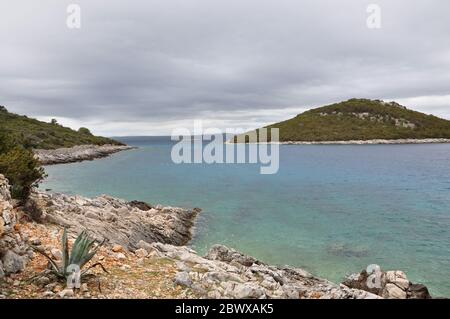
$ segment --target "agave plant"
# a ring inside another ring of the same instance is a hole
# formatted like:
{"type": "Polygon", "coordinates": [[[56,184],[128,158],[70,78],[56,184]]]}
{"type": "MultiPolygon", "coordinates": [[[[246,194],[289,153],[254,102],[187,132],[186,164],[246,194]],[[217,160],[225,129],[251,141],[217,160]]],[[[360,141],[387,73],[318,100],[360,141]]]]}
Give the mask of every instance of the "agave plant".
{"type": "Polygon", "coordinates": [[[72,270],[75,267],[81,271],[80,275],[81,277],[87,273],[87,271],[95,267],[100,266],[103,271],[107,272],[101,263],[96,263],[83,270],[82,269],[95,255],[99,249],[104,243],[104,241],[96,245],[96,241],[90,238],[88,234],[84,231],[78,236],[73,245],[69,255],[69,251],[67,231],[65,227],[62,238],[62,259],[61,264],[54,260],[43,251],[34,247],[32,248],[49,260],[52,272],[58,277],[62,279],[66,279],[72,274],[72,270]]]}

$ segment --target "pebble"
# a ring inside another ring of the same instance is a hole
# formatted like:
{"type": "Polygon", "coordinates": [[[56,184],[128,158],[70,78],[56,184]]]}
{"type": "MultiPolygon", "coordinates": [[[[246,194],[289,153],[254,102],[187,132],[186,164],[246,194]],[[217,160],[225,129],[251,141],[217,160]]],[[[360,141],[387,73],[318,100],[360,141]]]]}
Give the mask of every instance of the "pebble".
{"type": "Polygon", "coordinates": [[[131,266],[127,265],[123,265],[119,268],[124,271],[132,269],[131,268],[131,266]]]}
{"type": "Polygon", "coordinates": [[[40,239],[38,238],[33,237],[33,238],[30,239],[30,243],[35,246],[40,246],[42,243],[40,239]]]}
{"type": "Polygon", "coordinates": [[[139,258],[144,258],[148,256],[148,252],[144,249],[142,248],[140,248],[135,251],[135,255],[139,258]]]}
{"type": "Polygon", "coordinates": [[[73,297],[74,295],[74,291],[71,289],[66,289],[62,290],[62,291],[58,293],[58,296],[62,298],[69,297],[73,297]]]}
{"type": "Polygon", "coordinates": [[[126,256],[122,253],[116,253],[114,257],[116,260],[125,260],[126,258],[126,256]]]}
{"type": "Polygon", "coordinates": [[[143,258],[138,258],[140,259],[137,259],[136,263],[138,264],[136,265],[143,266],[145,265],[145,259],[143,258]]]}
{"type": "Polygon", "coordinates": [[[57,260],[62,260],[62,252],[58,249],[54,248],[52,249],[51,250],[51,255],[57,260]]]}
{"type": "Polygon", "coordinates": [[[50,279],[44,276],[41,277],[40,277],[36,280],[36,284],[40,287],[42,287],[46,286],[50,283],[50,279]]]}
{"type": "Polygon", "coordinates": [[[123,248],[121,245],[116,244],[116,246],[115,244],[112,248],[112,251],[117,253],[118,252],[123,252],[124,249],[123,248]]]}
{"type": "Polygon", "coordinates": [[[81,292],[85,293],[89,291],[88,285],[85,283],[83,283],[80,288],[81,292]]]}
{"type": "Polygon", "coordinates": [[[45,291],[43,294],[44,297],[51,297],[55,295],[52,291],[45,291]]]}

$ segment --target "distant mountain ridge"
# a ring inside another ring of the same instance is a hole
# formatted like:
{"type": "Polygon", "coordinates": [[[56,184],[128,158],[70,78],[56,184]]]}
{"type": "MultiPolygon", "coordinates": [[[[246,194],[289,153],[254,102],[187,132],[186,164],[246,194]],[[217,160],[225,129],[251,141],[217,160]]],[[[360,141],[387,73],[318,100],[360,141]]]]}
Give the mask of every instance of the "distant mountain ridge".
{"type": "Polygon", "coordinates": [[[294,118],[267,126],[267,128],[279,128],[279,142],[287,142],[291,141],[304,142],[345,141],[351,141],[417,139],[450,139],[450,121],[415,111],[409,109],[395,102],[385,102],[381,100],[357,99],[351,99],[346,101],[312,109],[298,115],[294,118]]]}
{"type": "Polygon", "coordinates": [[[37,149],[53,149],[65,147],[72,147],[78,145],[86,145],[90,144],[97,145],[103,145],[107,144],[118,145],[124,144],[109,138],[95,136],[86,128],[81,128],[77,131],[64,127],[53,120],[52,123],[47,123],[21,115],[8,112],[4,106],[0,106],[0,133],[5,133],[21,144],[26,147],[37,149]]]}

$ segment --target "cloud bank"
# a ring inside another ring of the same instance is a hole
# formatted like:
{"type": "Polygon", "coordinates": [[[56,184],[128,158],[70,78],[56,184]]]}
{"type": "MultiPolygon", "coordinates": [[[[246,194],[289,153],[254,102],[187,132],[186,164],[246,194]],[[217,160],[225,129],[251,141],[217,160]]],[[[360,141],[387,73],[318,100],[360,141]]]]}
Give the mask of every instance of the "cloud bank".
{"type": "Polygon", "coordinates": [[[309,108],[356,97],[397,100],[412,108],[450,119],[450,2],[443,0],[422,1],[418,0],[374,1],[348,0],[341,1],[319,0],[248,0],[244,1],[230,0],[159,0],[141,1],[95,0],[62,1],[50,0],[30,1],[0,3],[0,38],[2,45],[0,52],[0,102],[12,111],[44,119],[56,118],[62,123],[71,127],[88,126],[94,133],[106,135],[154,135],[169,134],[173,128],[181,126],[191,127],[193,119],[203,119],[206,125],[222,128],[231,127],[252,128],[289,118],[309,108]],[[81,6],[81,29],[69,29],[66,25],[66,8],[73,1],[81,6]],[[368,4],[375,2],[381,7],[382,29],[369,29],[366,24],[368,4]]]}

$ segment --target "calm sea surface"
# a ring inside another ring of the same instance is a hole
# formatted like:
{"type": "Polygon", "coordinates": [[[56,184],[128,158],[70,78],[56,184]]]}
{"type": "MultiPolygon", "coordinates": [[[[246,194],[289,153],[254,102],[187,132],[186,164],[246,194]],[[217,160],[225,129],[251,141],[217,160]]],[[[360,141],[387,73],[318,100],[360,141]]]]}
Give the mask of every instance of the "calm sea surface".
{"type": "Polygon", "coordinates": [[[173,164],[170,156],[172,144],[167,138],[122,138],[127,144],[139,146],[139,149],[116,154],[109,158],[89,162],[52,166],[45,168],[49,176],[42,187],[58,192],[91,196],[106,194],[131,200],[136,199],[147,201],[153,204],[202,208],[192,246],[201,253],[205,253],[212,244],[221,243],[252,255],[268,263],[299,266],[338,283],[348,273],[360,271],[370,264],[378,264],[384,269],[398,269],[406,271],[410,280],[427,284],[433,294],[450,297],[450,144],[420,145],[280,146],[280,170],[276,175],[259,175],[260,164],[173,164]]]}

